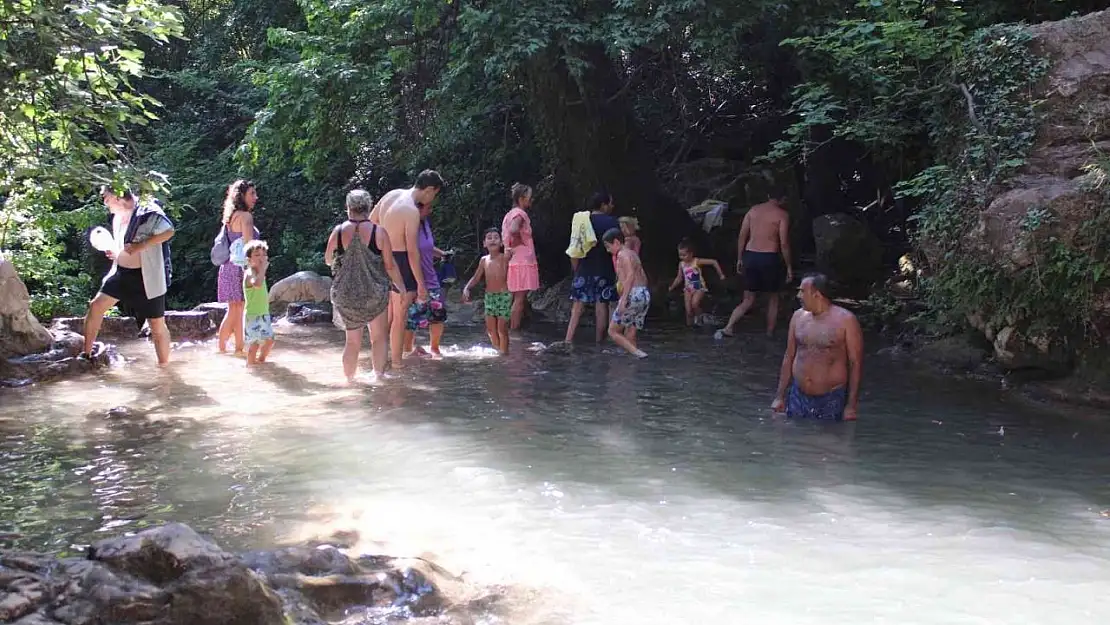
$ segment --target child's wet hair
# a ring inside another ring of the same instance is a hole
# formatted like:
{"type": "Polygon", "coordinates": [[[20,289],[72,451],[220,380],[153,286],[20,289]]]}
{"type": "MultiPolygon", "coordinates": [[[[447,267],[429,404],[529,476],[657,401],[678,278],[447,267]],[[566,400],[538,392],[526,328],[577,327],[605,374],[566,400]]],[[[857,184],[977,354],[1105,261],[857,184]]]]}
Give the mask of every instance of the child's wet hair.
{"type": "Polygon", "coordinates": [[[605,232],[602,238],[603,242],[607,244],[617,241],[624,243],[624,236],[618,228],[611,228],[605,232]]]}
{"type": "Polygon", "coordinates": [[[269,250],[267,242],[265,240],[253,239],[244,246],[244,256],[249,259],[256,250],[260,249],[268,251],[269,250]]]}
{"type": "Polygon", "coordinates": [[[688,238],[683,238],[678,244],[677,249],[681,250],[693,252],[695,248],[693,242],[688,238]]]}

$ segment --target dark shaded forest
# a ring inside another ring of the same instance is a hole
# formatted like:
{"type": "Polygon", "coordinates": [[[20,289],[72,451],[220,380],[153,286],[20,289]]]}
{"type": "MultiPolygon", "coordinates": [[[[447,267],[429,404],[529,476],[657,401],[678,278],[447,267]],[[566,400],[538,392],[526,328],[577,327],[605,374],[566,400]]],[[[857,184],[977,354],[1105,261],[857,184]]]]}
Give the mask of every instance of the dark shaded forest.
{"type": "MultiPolygon", "coordinates": [[[[408,183],[422,168],[437,168],[449,182],[433,216],[440,246],[477,251],[477,232],[498,221],[509,207],[508,186],[519,180],[537,188],[533,219],[544,280],[555,281],[569,270],[564,250],[571,216],[597,188],[612,191],[620,213],[639,216],[651,254],[644,260],[650,268],[671,267],[673,244],[698,230],[684,210],[710,197],[728,202],[736,210],[765,199],[771,186],[789,189],[795,244],[803,257],[812,250],[811,220],[833,211],[856,215],[883,241],[887,265],[912,247],[922,193],[901,193],[903,186],[950,154],[944,138],[968,125],[967,101],[981,86],[956,78],[969,47],[992,25],[1057,19],[1105,8],[1105,0],[810,0],[624,0],[567,2],[547,0],[193,0],[171,1],[1,0],[0,9],[2,167],[0,241],[29,285],[39,316],[81,312],[104,265],[83,241],[87,228],[105,217],[93,188],[102,182],[138,188],[165,199],[177,223],[171,302],[180,307],[213,299],[216,270],[207,259],[226,185],[239,176],[256,180],[261,201],[256,220],[270,246],[275,277],[306,269],[324,272],[322,249],[329,227],[341,218],[344,192],[358,185],[377,195],[408,183]]],[[[730,263],[735,259],[735,228],[717,251],[730,263]]]]}

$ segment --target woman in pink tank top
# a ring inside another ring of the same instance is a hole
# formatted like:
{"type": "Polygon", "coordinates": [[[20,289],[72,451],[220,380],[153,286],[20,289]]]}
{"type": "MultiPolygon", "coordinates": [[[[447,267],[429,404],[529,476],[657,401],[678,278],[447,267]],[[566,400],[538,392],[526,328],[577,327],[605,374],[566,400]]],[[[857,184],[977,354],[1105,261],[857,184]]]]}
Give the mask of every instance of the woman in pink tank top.
{"type": "Polygon", "coordinates": [[[502,237],[510,258],[508,270],[508,287],[513,297],[511,316],[511,330],[519,329],[526,303],[527,293],[540,287],[538,265],[534,248],[530,219],[526,211],[531,206],[532,188],[519,182],[512,186],[513,207],[504,217],[502,225],[502,237]]]}

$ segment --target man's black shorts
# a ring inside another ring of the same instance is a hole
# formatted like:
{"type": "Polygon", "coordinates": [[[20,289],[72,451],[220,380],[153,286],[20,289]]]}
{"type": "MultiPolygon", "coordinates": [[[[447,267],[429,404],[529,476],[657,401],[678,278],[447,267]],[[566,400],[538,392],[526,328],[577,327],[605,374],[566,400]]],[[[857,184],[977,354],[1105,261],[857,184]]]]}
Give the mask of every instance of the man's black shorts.
{"type": "Polygon", "coordinates": [[[133,311],[136,319],[158,319],[165,317],[165,296],[161,295],[155,298],[147,298],[141,269],[117,267],[114,274],[105,279],[100,292],[118,300],[133,311]]]}
{"type": "Polygon", "coordinates": [[[743,290],[758,293],[763,292],[778,293],[785,285],[785,268],[779,252],[757,252],[745,249],[742,256],[742,261],[745,285],[743,290]]]}

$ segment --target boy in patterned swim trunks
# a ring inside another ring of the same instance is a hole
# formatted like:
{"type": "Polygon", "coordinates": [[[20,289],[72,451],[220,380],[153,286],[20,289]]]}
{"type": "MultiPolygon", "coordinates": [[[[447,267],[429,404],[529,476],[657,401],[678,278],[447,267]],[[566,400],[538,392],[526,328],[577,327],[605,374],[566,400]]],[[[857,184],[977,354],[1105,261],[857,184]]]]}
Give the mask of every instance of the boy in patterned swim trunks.
{"type": "Polygon", "coordinates": [[[636,342],[637,331],[643,329],[645,319],[650,306],[650,293],[639,256],[624,244],[624,235],[616,228],[607,231],[602,239],[607,251],[616,258],[618,280],[623,286],[622,293],[609,325],[609,336],[613,341],[638,358],[646,358],[647,354],[638,348],[636,342]]]}
{"type": "Polygon", "coordinates": [[[509,324],[511,313],[512,295],[508,289],[507,277],[508,273],[508,258],[503,252],[501,234],[497,229],[491,228],[485,232],[484,246],[489,253],[480,260],[476,272],[463,290],[463,303],[470,300],[470,289],[484,277],[486,285],[484,305],[487,332],[493,346],[503,355],[509,354],[509,324]]]}
{"type": "Polygon", "coordinates": [[[243,324],[245,341],[247,348],[247,366],[264,363],[269,355],[274,343],[274,334],[269,310],[268,289],[266,282],[266,272],[268,268],[268,244],[264,241],[255,238],[244,246],[244,254],[247,260],[247,266],[244,273],[243,286],[245,301],[243,324]]]}

